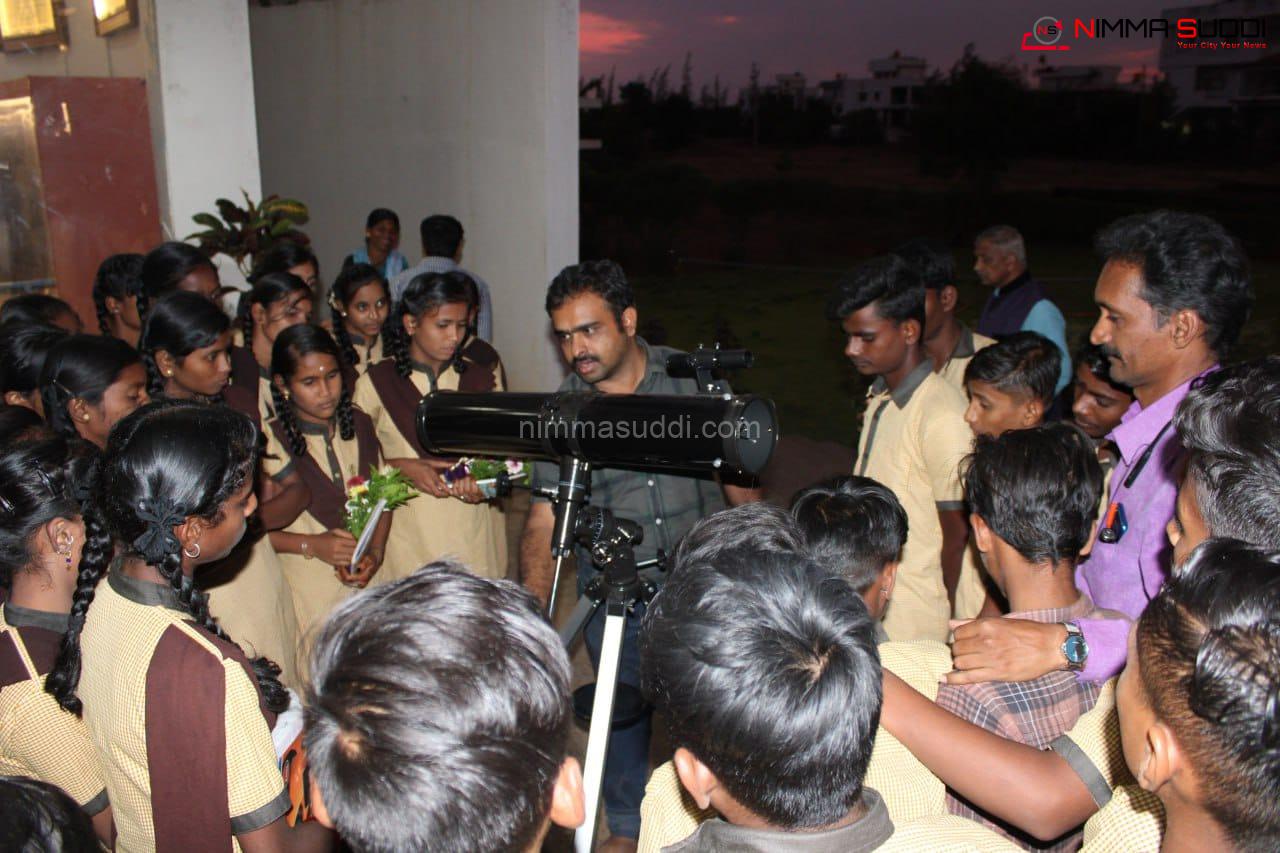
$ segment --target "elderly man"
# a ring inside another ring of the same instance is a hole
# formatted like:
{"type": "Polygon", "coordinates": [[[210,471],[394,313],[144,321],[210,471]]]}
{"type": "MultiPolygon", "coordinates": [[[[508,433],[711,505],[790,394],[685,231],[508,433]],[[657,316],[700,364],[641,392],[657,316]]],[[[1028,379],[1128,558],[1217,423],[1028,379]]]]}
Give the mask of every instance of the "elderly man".
{"type": "Polygon", "coordinates": [[[983,307],[976,328],[980,334],[999,340],[1020,331],[1034,331],[1049,339],[1060,351],[1062,358],[1055,394],[1061,393],[1071,379],[1072,373],[1071,358],[1067,347],[1064,317],[1043,286],[1031,276],[1028,269],[1025,245],[1022,235],[1011,226],[997,225],[982,231],[975,240],[974,249],[975,259],[974,270],[983,285],[995,289],[983,307]]]}

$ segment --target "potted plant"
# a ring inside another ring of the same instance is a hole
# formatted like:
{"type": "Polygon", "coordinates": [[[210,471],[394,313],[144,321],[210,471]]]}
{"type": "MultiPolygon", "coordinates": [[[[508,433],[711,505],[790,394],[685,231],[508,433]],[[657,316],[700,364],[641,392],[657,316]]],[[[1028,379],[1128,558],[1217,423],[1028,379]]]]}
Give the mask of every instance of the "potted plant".
{"type": "Polygon", "coordinates": [[[195,214],[192,221],[206,229],[186,236],[186,240],[196,240],[200,249],[210,256],[224,254],[232,258],[242,273],[247,277],[257,260],[279,241],[290,241],[305,245],[311,241],[298,227],[307,223],[309,219],[308,209],[302,202],[273,195],[264,198],[257,206],[243,190],[245,208],[227,199],[216,199],[217,214],[206,212],[195,214]]]}

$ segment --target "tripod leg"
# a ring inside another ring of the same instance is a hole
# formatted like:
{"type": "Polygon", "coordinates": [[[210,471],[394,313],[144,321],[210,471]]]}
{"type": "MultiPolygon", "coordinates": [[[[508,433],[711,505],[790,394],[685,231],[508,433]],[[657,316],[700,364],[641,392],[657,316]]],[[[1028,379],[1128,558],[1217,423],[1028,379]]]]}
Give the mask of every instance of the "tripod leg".
{"type": "Polygon", "coordinates": [[[554,613],[556,605],[556,601],[564,557],[562,555],[556,557],[551,591],[547,606],[547,616],[554,626],[554,613]]]}
{"type": "Polygon", "coordinates": [[[590,853],[593,845],[601,800],[604,769],[612,720],[612,715],[626,620],[626,610],[610,601],[607,612],[597,676],[584,770],[585,822],[575,833],[575,853],[590,853]]]}

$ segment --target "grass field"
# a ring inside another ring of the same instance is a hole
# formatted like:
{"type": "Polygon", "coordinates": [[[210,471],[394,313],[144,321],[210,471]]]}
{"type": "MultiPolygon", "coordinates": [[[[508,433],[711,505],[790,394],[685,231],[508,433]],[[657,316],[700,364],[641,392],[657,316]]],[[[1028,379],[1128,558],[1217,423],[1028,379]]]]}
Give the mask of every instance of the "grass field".
{"type": "MultiPolygon", "coordinates": [[[[757,365],[730,378],[735,389],[770,397],[777,403],[782,433],[851,443],[855,440],[865,383],[842,355],[843,339],[839,329],[824,317],[825,302],[842,263],[823,262],[816,270],[786,268],[686,266],[672,275],[634,277],[642,333],[662,337],[665,344],[685,349],[719,340],[723,345],[752,349],[757,365]]],[[[1035,254],[1033,272],[1047,281],[1067,319],[1069,340],[1077,342],[1086,334],[1096,314],[1091,295],[1098,265],[1092,256],[1078,250],[1043,247],[1035,254]]],[[[1258,301],[1235,358],[1246,358],[1280,351],[1280,264],[1255,265],[1254,280],[1258,301]]],[[[972,324],[988,292],[970,276],[961,281],[961,317],[972,324]]],[[[957,268],[966,271],[972,258],[956,253],[957,268]]]]}

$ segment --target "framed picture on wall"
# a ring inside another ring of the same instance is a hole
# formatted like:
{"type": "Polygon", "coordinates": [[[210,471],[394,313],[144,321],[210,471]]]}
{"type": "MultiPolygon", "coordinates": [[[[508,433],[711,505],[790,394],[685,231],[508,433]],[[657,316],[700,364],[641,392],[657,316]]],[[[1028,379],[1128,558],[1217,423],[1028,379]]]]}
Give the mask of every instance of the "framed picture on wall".
{"type": "Polygon", "coordinates": [[[5,52],[25,52],[46,47],[66,47],[68,43],[67,29],[60,2],[56,0],[0,0],[0,48],[5,52]]]}
{"type": "Polygon", "coordinates": [[[124,29],[137,26],[138,20],[137,0],[93,0],[93,5],[95,24],[95,31],[98,36],[107,36],[124,29]]]}

